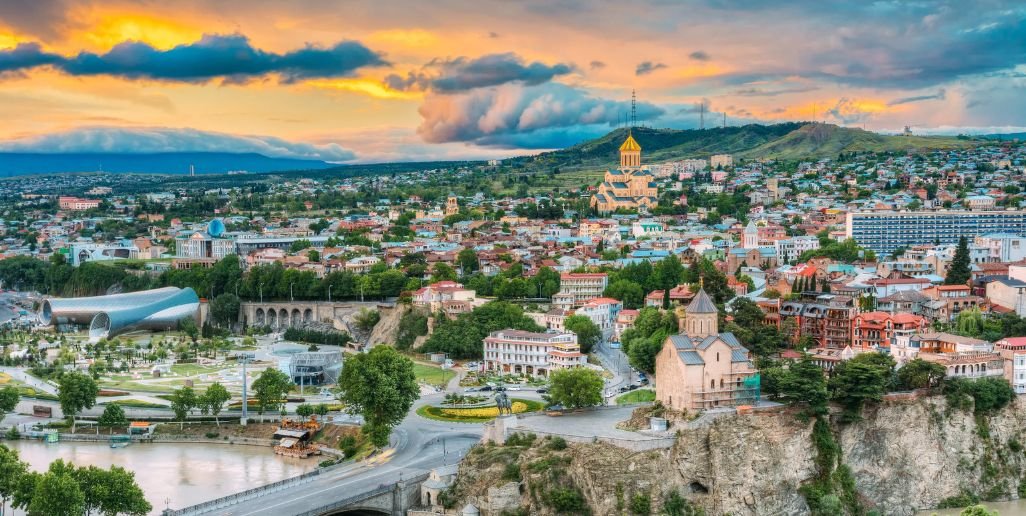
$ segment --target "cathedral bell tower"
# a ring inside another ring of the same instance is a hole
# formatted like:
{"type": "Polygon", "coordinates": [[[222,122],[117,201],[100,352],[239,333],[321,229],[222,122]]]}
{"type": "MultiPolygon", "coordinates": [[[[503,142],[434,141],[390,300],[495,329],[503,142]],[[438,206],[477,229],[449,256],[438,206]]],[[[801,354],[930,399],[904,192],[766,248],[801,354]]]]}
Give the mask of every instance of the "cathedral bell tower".
{"type": "Polygon", "coordinates": [[[633,137],[629,130],[627,138],[619,148],[620,156],[620,169],[637,168],[641,166],[641,147],[633,137]]]}

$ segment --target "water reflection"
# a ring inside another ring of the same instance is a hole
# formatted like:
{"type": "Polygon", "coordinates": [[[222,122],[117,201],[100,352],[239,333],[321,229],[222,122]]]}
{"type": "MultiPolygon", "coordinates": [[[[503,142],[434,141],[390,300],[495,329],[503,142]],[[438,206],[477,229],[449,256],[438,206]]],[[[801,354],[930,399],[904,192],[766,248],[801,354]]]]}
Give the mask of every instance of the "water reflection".
{"type": "Polygon", "coordinates": [[[157,514],[164,509],[168,499],[172,508],[179,508],[304,473],[317,467],[317,459],[288,458],[274,455],[270,448],[250,446],[207,444],[133,444],[125,448],[113,449],[106,443],[67,442],[56,444],[47,444],[37,441],[7,441],[7,446],[17,450],[24,461],[28,462],[33,470],[44,471],[52,460],[63,459],[79,466],[92,465],[105,468],[115,464],[135,472],[136,479],[157,514]]]}

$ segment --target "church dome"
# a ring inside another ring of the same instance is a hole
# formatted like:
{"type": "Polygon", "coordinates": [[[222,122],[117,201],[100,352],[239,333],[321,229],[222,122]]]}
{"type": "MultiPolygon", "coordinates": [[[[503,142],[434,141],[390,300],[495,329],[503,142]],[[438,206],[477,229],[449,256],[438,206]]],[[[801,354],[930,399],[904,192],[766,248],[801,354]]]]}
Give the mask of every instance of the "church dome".
{"type": "Polygon", "coordinates": [[[640,146],[630,133],[629,133],[627,138],[620,147],[619,149],[621,152],[628,151],[635,151],[639,152],[642,150],[640,146]]]}

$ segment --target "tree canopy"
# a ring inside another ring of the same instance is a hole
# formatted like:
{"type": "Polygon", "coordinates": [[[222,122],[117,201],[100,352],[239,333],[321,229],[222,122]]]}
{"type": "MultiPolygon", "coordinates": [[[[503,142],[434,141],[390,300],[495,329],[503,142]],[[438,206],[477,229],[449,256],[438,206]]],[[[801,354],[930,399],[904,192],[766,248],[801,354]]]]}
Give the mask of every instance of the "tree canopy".
{"type": "Polygon", "coordinates": [[[374,347],[367,353],[358,354],[349,359],[343,369],[338,382],[339,398],[346,406],[346,410],[352,413],[362,415],[365,422],[363,430],[377,447],[387,446],[391,429],[405,418],[413,403],[419,396],[419,388],[416,382],[412,360],[402,355],[391,347],[380,345],[374,347]]]}
{"type": "Polygon", "coordinates": [[[599,405],[603,403],[602,391],[604,383],[600,375],[595,371],[584,368],[574,368],[552,372],[550,376],[550,384],[549,399],[552,405],[559,405],[569,409],[574,409],[599,405]]]}

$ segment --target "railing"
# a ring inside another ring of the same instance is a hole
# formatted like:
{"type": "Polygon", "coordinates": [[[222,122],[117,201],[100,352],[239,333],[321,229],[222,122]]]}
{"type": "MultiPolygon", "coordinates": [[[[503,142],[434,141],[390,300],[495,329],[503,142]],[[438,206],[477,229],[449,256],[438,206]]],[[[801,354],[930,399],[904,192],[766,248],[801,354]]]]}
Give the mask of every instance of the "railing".
{"type": "Polygon", "coordinates": [[[161,515],[166,516],[182,516],[201,513],[216,509],[233,505],[237,503],[251,498],[255,495],[279,491],[295,484],[300,483],[321,474],[322,468],[269,484],[250,489],[176,510],[166,509],[161,515]]]}
{"type": "Polygon", "coordinates": [[[402,481],[380,486],[372,490],[368,491],[342,499],[316,509],[296,514],[295,516],[318,516],[330,511],[336,510],[379,495],[391,492],[398,487],[401,489],[409,484],[418,484],[426,480],[430,475],[430,473],[424,473],[415,477],[402,481]]]}

